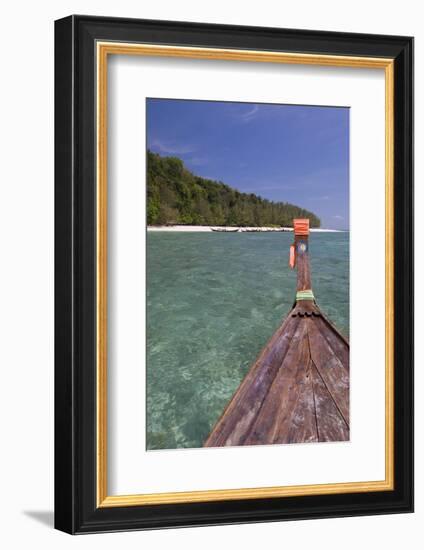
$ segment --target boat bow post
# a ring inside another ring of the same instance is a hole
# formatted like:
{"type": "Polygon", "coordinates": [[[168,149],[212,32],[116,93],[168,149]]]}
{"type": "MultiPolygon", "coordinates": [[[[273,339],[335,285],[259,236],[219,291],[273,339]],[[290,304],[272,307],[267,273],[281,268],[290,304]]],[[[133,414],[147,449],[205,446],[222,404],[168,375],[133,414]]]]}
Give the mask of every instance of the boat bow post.
{"type": "Polygon", "coordinates": [[[289,264],[292,269],[297,268],[297,284],[295,302],[293,307],[292,316],[304,316],[321,315],[315,300],[314,294],[312,289],[310,263],[309,256],[309,234],[310,230],[309,223],[309,219],[293,219],[294,242],[291,246],[289,264]]]}

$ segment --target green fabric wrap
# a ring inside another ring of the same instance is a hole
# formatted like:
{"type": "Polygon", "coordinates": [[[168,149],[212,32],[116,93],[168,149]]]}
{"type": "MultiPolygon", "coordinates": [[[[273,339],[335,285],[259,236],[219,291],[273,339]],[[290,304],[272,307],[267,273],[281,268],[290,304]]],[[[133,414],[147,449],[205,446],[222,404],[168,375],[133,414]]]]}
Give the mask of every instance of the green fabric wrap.
{"type": "Polygon", "coordinates": [[[309,300],[314,301],[314,296],[312,290],[308,289],[306,290],[297,291],[296,297],[296,301],[300,301],[309,300]]]}

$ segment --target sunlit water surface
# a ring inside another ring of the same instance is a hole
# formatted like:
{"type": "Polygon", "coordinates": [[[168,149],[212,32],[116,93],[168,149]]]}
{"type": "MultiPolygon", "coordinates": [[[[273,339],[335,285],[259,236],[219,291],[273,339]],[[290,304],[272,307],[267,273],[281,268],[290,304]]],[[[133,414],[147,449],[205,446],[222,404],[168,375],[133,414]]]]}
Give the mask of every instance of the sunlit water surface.
{"type": "MultiPolygon", "coordinates": [[[[170,233],[148,232],[147,240],[147,449],[163,449],[200,447],[254,360],[293,305],[297,273],[288,268],[288,251],[294,237],[289,233],[237,234],[201,233],[170,233]]],[[[313,233],[310,237],[310,252],[313,290],[319,306],[344,335],[349,336],[349,233],[313,233]]]]}

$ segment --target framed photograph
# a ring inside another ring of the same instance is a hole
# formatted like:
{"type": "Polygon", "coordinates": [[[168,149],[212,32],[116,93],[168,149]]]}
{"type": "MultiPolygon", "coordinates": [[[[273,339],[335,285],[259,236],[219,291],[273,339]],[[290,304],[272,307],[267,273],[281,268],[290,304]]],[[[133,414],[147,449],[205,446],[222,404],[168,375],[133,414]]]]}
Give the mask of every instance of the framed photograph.
{"type": "Polygon", "coordinates": [[[72,534],[125,530],[405,512],[413,510],[413,38],[404,37],[77,16],[70,16],[55,23],[55,527],[72,534]]]}

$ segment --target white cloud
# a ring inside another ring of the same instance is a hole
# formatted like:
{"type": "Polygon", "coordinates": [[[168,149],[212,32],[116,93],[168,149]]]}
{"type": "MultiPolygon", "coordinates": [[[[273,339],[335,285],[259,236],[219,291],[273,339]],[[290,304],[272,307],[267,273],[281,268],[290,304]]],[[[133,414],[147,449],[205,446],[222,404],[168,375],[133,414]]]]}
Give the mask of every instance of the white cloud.
{"type": "Polygon", "coordinates": [[[241,118],[244,122],[248,122],[255,118],[259,110],[259,106],[255,105],[249,110],[241,114],[241,118]]]}
{"type": "Polygon", "coordinates": [[[194,152],[196,148],[190,145],[184,145],[178,144],[174,142],[166,142],[156,139],[151,142],[151,147],[158,149],[163,153],[178,154],[182,155],[187,154],[194,152]]]}

